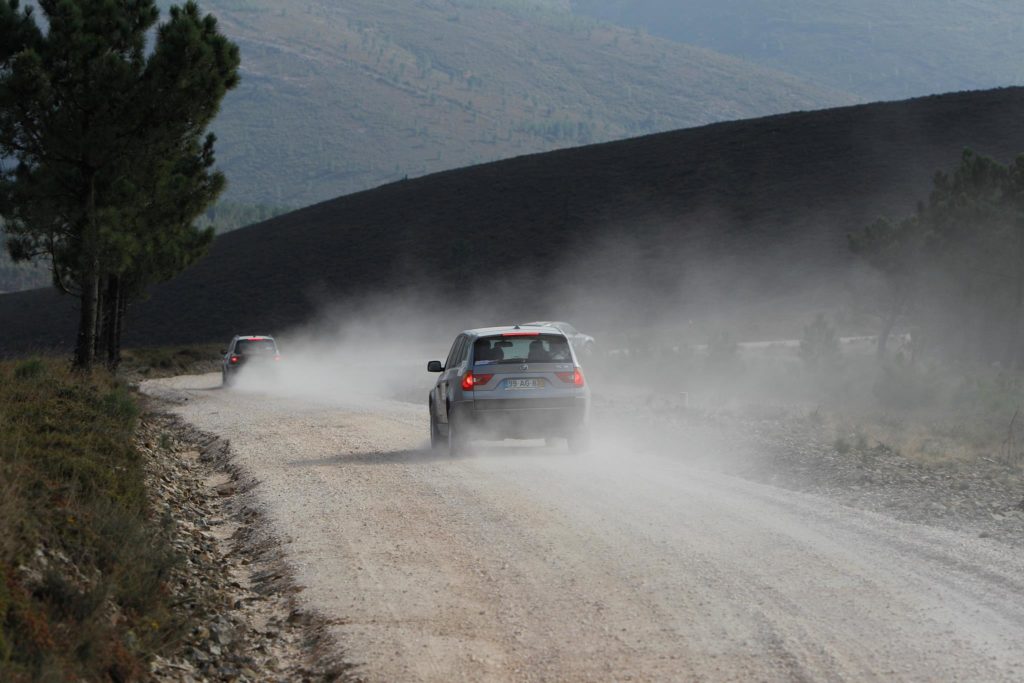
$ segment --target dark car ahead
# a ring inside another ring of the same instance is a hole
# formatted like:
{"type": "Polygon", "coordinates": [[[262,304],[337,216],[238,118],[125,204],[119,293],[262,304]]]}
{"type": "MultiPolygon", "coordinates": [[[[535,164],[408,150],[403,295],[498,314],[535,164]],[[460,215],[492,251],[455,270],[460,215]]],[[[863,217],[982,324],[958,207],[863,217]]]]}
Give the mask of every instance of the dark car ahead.
{"type": "Polygon", "coordinates": [[[227,350],[223,350],[222,367],[222,380],[224,386],[230,386],[243,368],[247,368],[251,371],[268,370],[282,359],[275,341],[271,336],[250,335],[248,336],[234,336],[227,350]]]}
{"type": "Polygon", "coordinates": [[[470,330],[457,335],[445,364],[432,360],[427,369],[440,375],[429,398],[431,445],[436,447],[446,442],[453,454],[462,451],[473,438],[523,439],[565,437],[573,451],[584,451],[589,444],[588,427],[590,393],[574,351],[564,333],[556,328],[511,326],[470,330]]]}

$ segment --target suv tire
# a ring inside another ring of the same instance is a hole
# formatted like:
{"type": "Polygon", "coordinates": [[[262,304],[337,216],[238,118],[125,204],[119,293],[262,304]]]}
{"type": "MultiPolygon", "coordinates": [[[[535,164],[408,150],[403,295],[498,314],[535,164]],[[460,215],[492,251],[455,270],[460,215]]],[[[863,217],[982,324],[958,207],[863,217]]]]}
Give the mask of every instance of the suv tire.
{"type": "Polygon", "coordinates": [[[433,404],[432,401],[429,405],[430,415],[430,447],[434,450],[439,449],[443,443],[443,437],[441,436],[433,404]]]}
{"type": "Polygon", "coordinates": [[[469,437],[467,426],[462,419],[458,410],[454,410],[449,413],[448,420],[448,441],[449,455],[456,456],[465,454],[469,446],[469,437]]]}

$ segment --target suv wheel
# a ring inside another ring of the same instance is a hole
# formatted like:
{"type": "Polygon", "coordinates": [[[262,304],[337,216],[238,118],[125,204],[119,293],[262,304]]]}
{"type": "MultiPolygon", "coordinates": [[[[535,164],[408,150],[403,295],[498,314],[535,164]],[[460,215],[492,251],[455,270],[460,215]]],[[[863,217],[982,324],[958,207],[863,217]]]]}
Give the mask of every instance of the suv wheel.
{"type": "Polygon", "coordinates": [[[460,416],[460,412],[456,410],[449,413],[448,422],[448,446],[450,455],[454,456],[463,454],[468,450],[469,442],[467,427],[460,416]]]}
{"type": "Polygon", "coordinates": [[[442,446],[443,440],[440,432],[434,408],[432,401],[429,405],[430,415],[430,445],[431,449],[437,449],[442,446]]]}

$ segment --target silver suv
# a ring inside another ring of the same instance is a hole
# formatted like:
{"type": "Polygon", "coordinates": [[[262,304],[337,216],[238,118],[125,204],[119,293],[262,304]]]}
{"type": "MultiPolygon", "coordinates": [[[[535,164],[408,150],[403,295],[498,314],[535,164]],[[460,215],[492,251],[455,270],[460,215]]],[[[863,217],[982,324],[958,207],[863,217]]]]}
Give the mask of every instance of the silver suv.
{"type": "Polygon", "coordinates": [[[431,445],[436,448],[446,443],[453,455],[463,451],[473,438],[538,438],[565,437],[574,453],[586,450],[589,444],[588,425],[590,393],[575,353],[564,333],[554,327],[540,326],[513,326],[468,330],[457,336],[445,363],[430,361],[427,371],[441,373],[429,397],[431,445]]]}

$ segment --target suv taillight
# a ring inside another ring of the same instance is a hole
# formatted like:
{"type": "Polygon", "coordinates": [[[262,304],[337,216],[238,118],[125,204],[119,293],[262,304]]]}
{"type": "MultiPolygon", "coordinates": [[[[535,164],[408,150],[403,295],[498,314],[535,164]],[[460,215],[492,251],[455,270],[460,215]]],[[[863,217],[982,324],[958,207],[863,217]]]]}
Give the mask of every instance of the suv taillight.
{"type": "Polygon", "coordinates": [[[462,378],[461,386],[464,391],[472,391],[475,386],[485,384],[490,381],[493,376],[492,374],[485,374],[475,375],[471,370],[462,378]]]}
{"type": "Polygon", "coordinates": [[[580,368],[575,368],[573,372],[561,372],[556,374],[562,381],[573,384],[576,387],[583,387],[585,384],[585,380],[580,368]]]}
{"type": "Polygon", "coordinates": [[[239,356],[233,354],[230,358],[230,363],[232,364],[236,364],[240,361],[239,356]]]}

